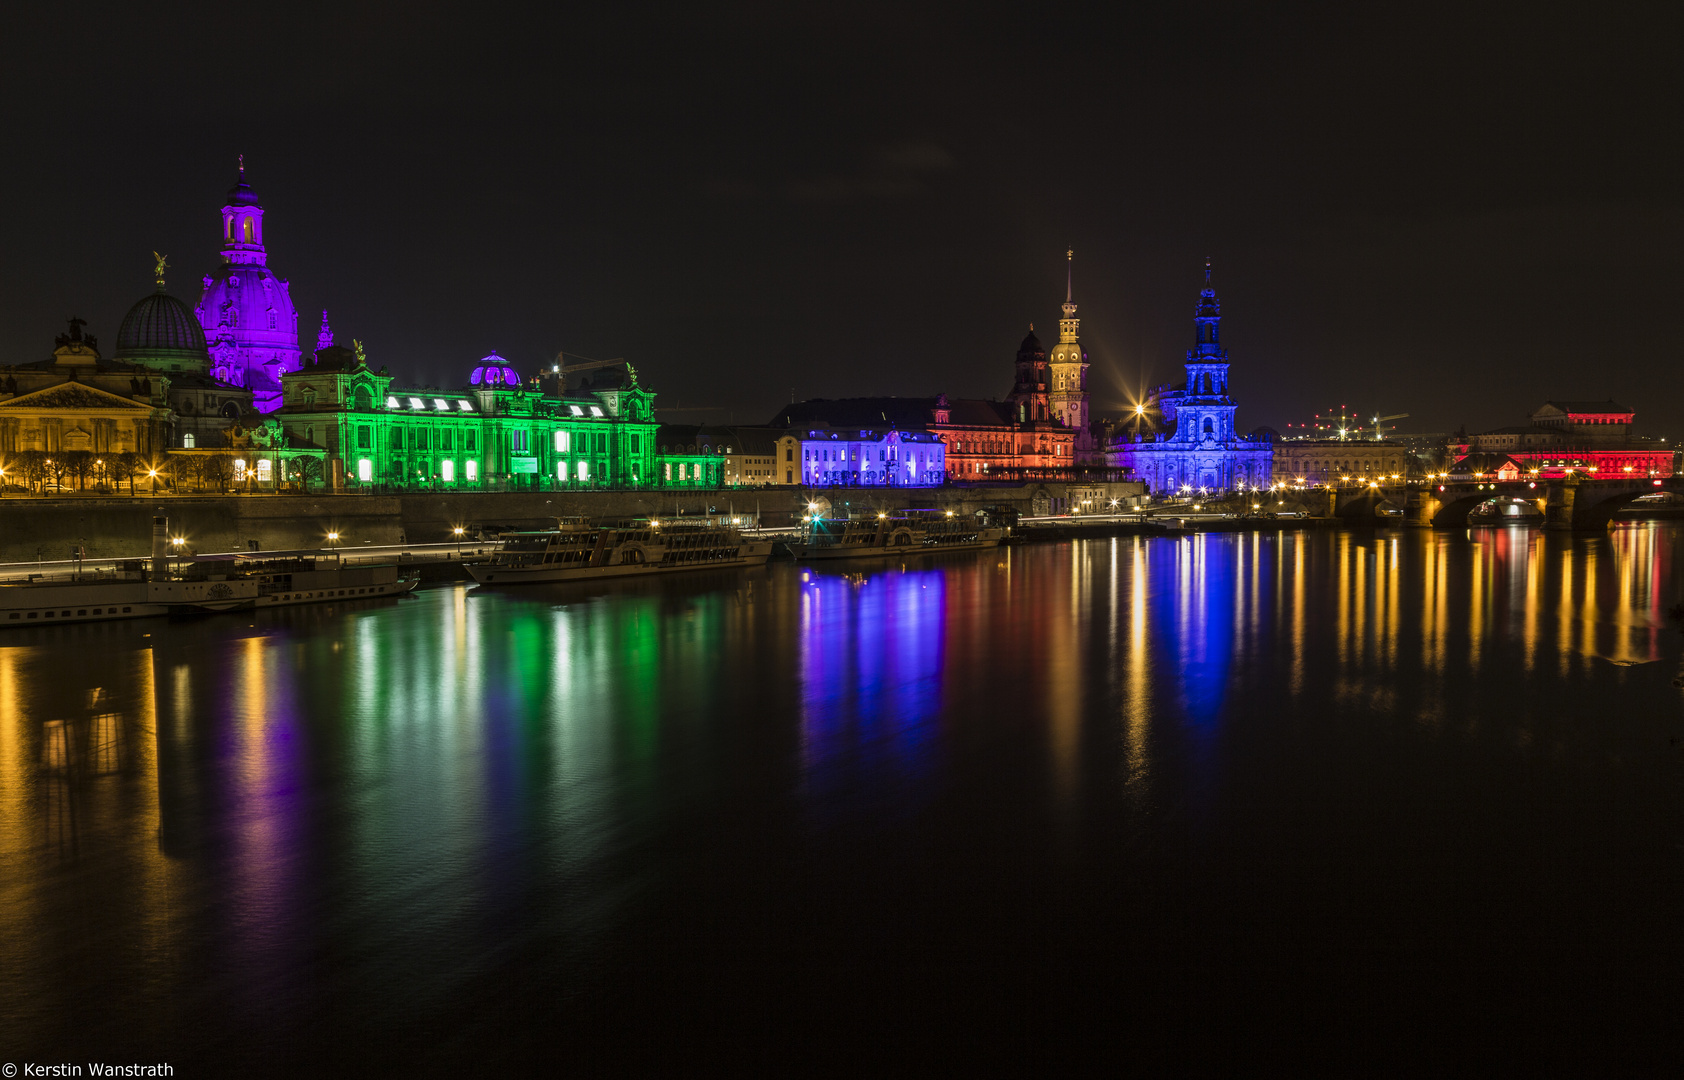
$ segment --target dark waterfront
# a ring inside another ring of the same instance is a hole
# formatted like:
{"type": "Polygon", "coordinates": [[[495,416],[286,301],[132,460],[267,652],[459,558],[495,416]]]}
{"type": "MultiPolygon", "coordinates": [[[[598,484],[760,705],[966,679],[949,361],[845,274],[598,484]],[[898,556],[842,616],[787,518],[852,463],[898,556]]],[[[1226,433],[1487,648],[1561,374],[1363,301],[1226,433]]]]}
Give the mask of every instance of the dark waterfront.
{"type": "Polygon", "coordinates": [[[1113,1066],[1186,1069],[1279,1056],[1327,1070],[1418,1060],[1481,1068],[1559,1052],[1605,1062],[1676,1047],[1684,937],[1684,776],[1674,569],[1684,529],[1639,523],[1593,539],[1506,527],[1453,534],[1392,531],[1223,535],[1032,546],[841,577],[792,567],[623,587],[426,591],[401,602],[4,633],[0,648],[0,1055],[11,1061],[170,1060],[183,1076],[413,1066],[425,1073],[546,1059],[563,1068],[723,1060],[783,1071],[911,1055],[1045,1064],[1099,1046],[1113,1066]]]}

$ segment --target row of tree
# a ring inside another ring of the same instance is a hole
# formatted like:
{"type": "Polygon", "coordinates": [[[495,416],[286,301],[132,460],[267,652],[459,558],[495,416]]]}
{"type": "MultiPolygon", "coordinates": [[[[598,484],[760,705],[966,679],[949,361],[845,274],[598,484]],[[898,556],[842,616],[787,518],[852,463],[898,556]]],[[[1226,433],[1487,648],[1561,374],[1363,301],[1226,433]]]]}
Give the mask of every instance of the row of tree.
{"type": "MultiPolygon", "coordinates": [[[[70,491],[99,491],[136,493],[137,482],[145,490],[185,490],[229,492],[243,478],[248,485],[256,479],[251,471],[239,478],[234,454],[168,454],[156,459],[130,451],[106,454],[83,450],[52,452],[26,449],[0,457],[0,488],[11,486],[42,494],[70,491]]],[[[323,479],[322,460],[314,457],[300,457],[281,463],[280,483],[306,492],[323,479]]]]}

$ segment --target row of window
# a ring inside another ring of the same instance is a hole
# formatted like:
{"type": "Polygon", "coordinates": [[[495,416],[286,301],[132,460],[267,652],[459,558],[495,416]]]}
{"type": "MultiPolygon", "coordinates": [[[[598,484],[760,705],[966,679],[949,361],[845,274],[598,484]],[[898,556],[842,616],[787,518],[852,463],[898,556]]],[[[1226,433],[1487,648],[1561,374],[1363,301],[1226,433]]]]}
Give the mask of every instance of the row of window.
{"type": "MultiPolygon", "coordinates": [[[[99,608],[75,610],[75,617],[114,615],[119,613],[119,609],[115,607],[103,609],[99,608]]],[[[37,612],[13,612],[8,615],[9,620],[19,620],[25,617],[32,619],[43,617],[43,613],[37,612]]],[[[45,611],[44,617],[50,619],[57,617],[66,618],[72,617],[72,610],[62,610],[61,612],[45,611]]],[[[121,607],[121,613],[126,614],[132,613],[131,607],[121,607]]]]}

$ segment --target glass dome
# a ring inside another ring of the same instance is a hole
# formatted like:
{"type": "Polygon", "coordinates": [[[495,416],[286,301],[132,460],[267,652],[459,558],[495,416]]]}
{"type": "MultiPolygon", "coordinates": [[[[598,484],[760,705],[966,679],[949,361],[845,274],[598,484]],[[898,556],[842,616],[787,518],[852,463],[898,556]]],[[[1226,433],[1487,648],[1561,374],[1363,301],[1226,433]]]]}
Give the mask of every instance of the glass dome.
{"type": "Polygon", "coordinates": [[[505,386],[511,388],[519,387],[523,382],[517,372],[494,351],[482,359],[472,372],[470,382],[473,387],[494,387],[505,386]]]}

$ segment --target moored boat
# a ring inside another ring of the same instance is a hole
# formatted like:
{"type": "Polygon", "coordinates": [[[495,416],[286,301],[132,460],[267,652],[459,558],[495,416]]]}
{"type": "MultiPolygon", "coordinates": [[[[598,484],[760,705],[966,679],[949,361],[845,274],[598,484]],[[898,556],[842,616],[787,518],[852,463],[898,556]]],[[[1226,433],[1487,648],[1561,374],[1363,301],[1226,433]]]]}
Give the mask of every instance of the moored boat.
{"type": "Polygon", "coordinates": [[[218,556],[184,560],[168,556],[167,519],[155,517],[152,560],[127,560],[108,570],[78,570],[57,574],[34,574],[22,582],[0,583],[0,627],[191,614],[406,594],[418,585],[418,576],[402,574],[396,565],[347,566],[337,557],[308,552],[218,556]]]}
{"type": "Polygon", "coordinates": [[[648,520],[606,526],[576,521],[560,521],[557,529],[505,535],[503,548],[487,562],[467,565],[467,571],[479,584],[496,585],[559,582],[618,577],[635,577],[693,570],[764,566],[772,551],[772,540],[746,538],[736,526],[726,522],[648,520]]]}
{"type": "Polygon", "coordinates": [[[941,552],[989,549],[998,546],[1006,536],[1006,528],[984,525],[971,518],[956,517],[951,511],[914,510],[843,519],[815,518],[808,520],[802,538],[787,545],[797,560],[812,561],[902,557],[941,552]]]}

